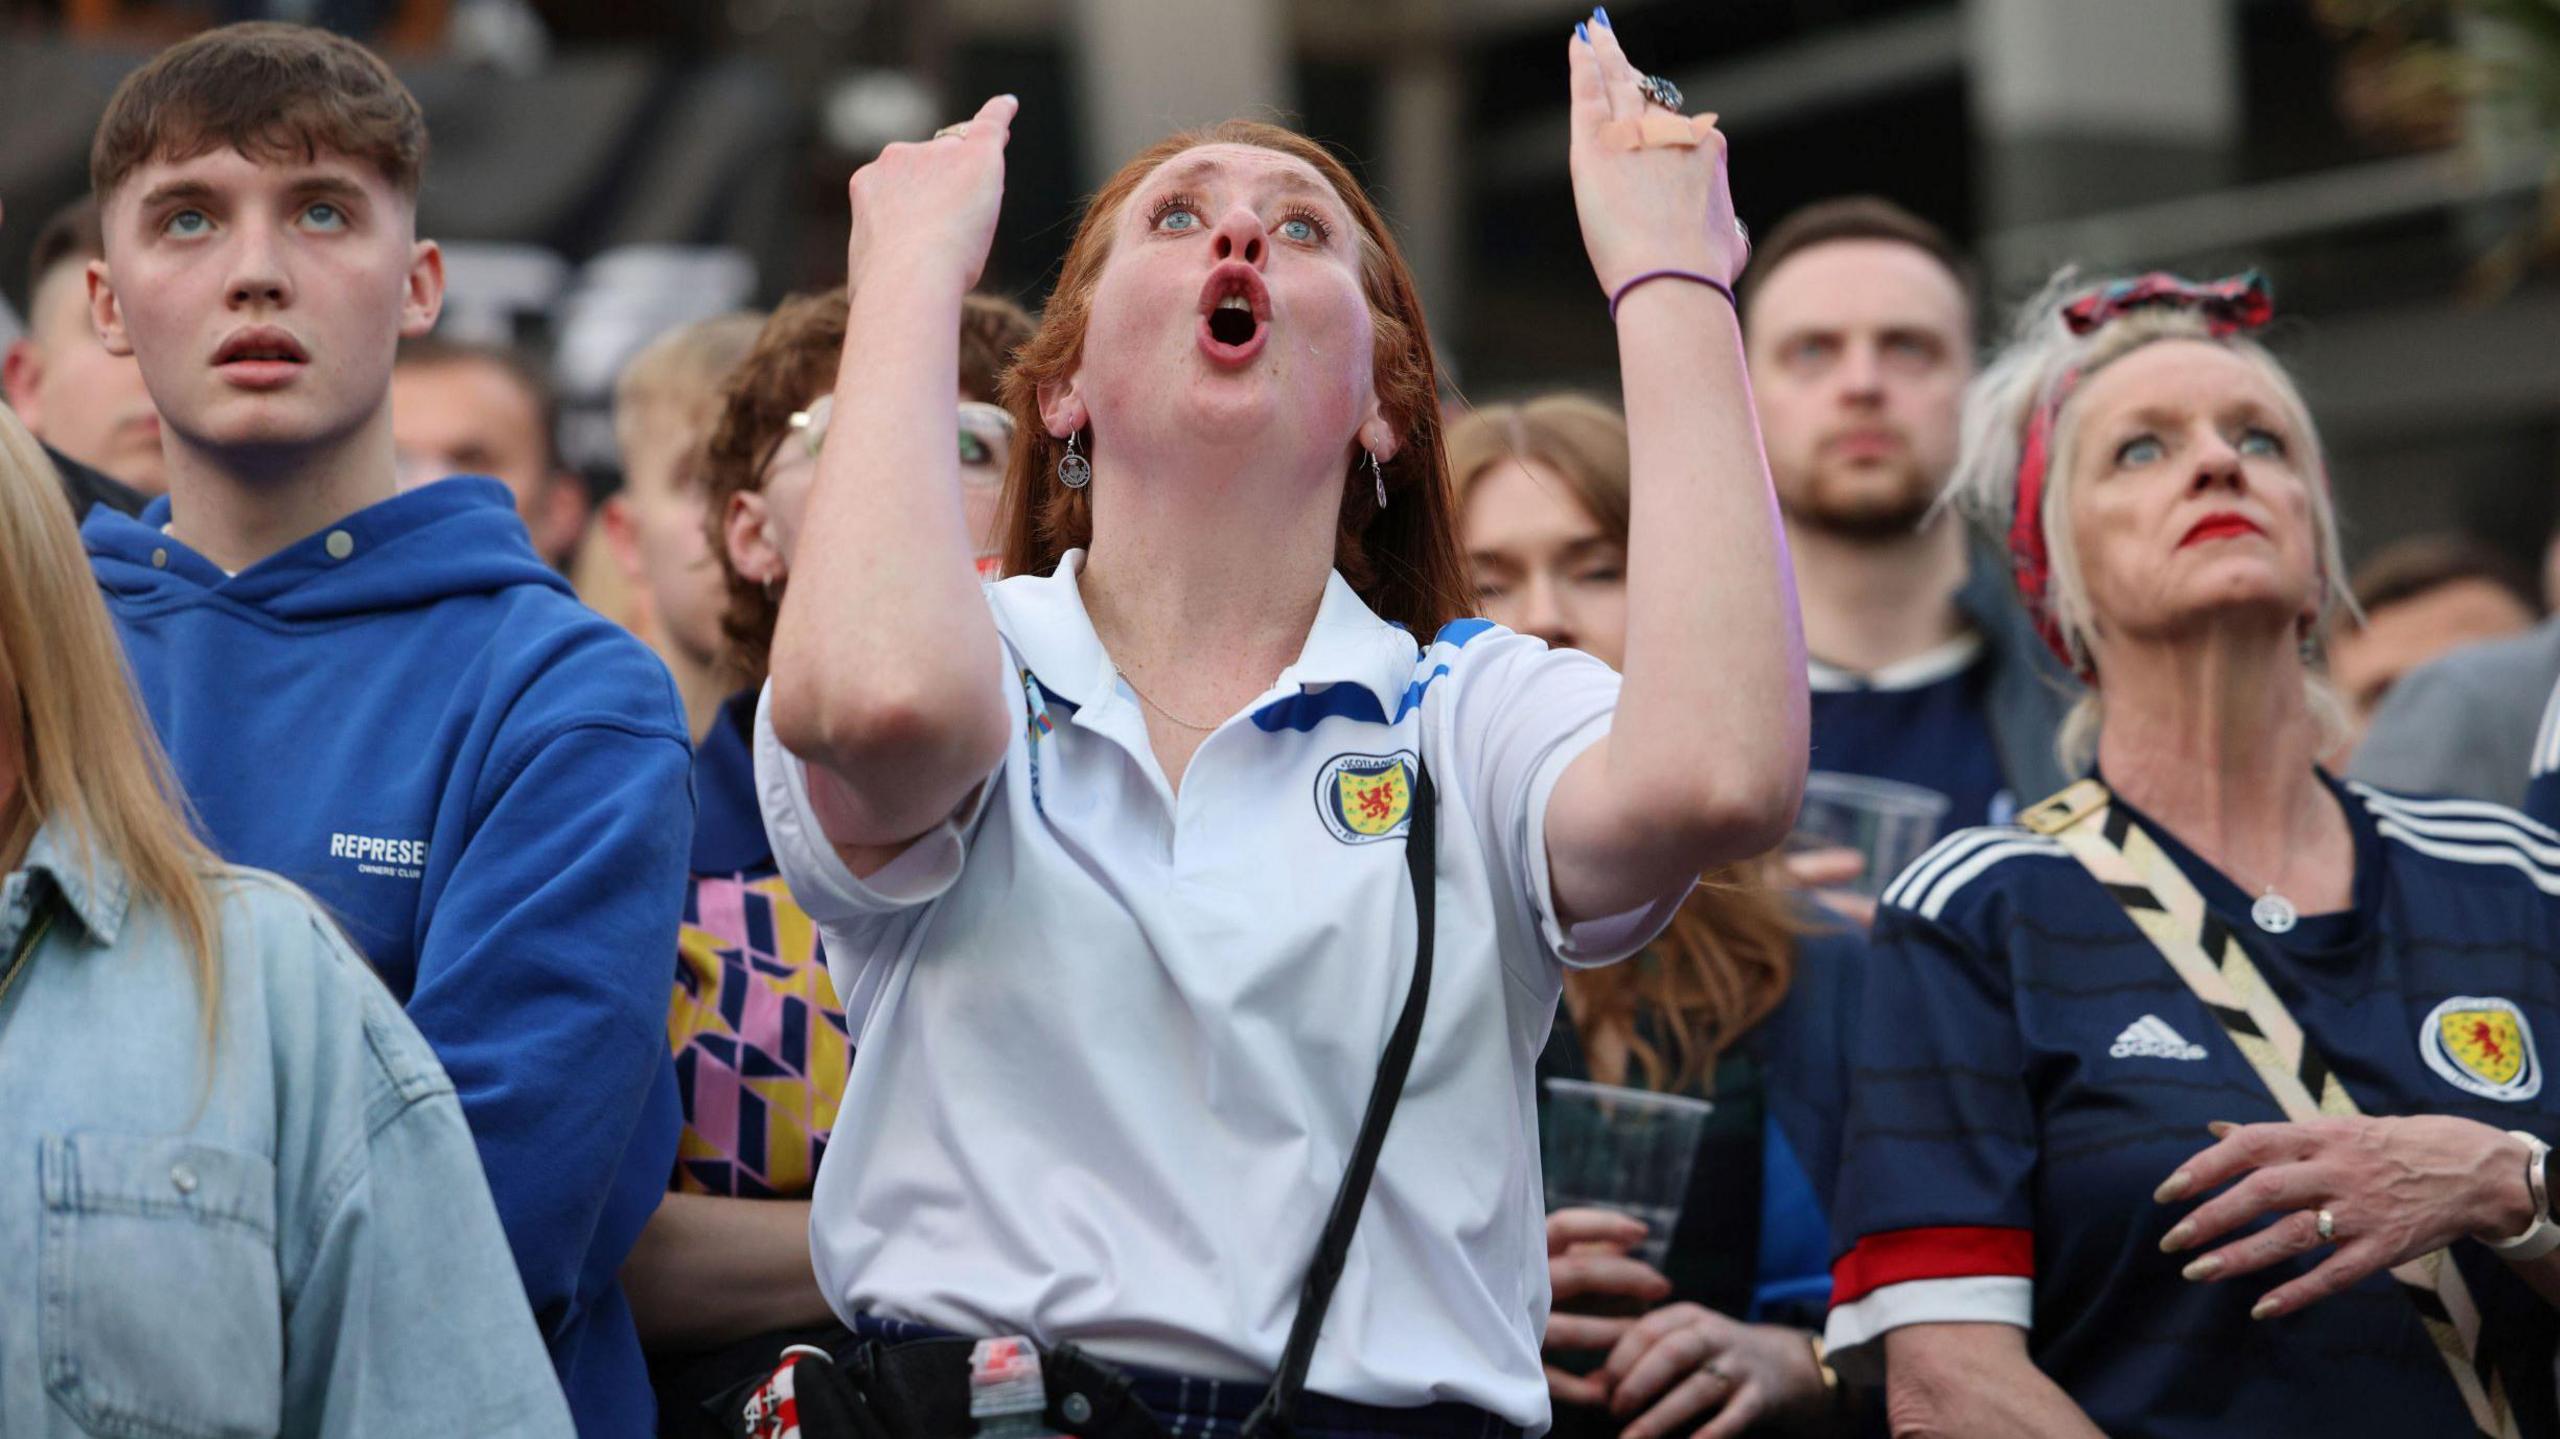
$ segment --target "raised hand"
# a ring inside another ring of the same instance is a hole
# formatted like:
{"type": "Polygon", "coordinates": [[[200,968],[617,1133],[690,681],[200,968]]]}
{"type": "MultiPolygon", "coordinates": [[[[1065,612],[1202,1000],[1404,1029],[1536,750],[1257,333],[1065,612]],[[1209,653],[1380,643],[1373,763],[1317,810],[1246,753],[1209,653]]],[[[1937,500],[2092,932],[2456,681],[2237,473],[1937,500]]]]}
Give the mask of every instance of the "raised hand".
{"type": "Polygon", "coordinates": [[[955,295],[977,284],[989,251],[1003,191],[1004,151],[1019,101],[1002,94],[987,101],[971,120],[923,142],[893,143],[852,175],[848,186],[851,215],[847,273],[851,288],[858,293],[868,277],[895,276],[897,284],[947,282],[955,295]]]}
{"type": "Polygon", "coordinates": [[[1612,122],[1641,122],[1648,111],[1669,115],[1643,97],[1640,73],[1623,52],[1613,30],[1597,11],[1568,44],[1571,91],[1570,167],[1576,204],[1587,251],[1603,290],[1611,294],[1632,277],[1656,269],[1690,270],[1730,284],[1747,258],[1748,248],[1737,227],[1727,180],[1725,137],[1709,128],[1700,144],[1627,147],[1612,122]]]}

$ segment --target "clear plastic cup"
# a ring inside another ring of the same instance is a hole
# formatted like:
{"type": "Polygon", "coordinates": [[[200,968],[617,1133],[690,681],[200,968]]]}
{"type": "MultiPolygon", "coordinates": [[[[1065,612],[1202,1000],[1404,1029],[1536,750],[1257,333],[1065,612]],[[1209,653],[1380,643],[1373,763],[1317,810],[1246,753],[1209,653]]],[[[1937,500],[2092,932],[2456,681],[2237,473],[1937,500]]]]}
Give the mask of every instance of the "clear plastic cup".
{"type": "Polygon", "coordinates": [[[1683,1207],[1693,1167],[1713,1105],[1695,1098],[1555,1077],[1545,1081],[1545,1098],[1539,1116],[1546,1208],[1598,1207],[1629,1214],[1647,1224],[1647,1236],[1631,1255],[1660,1271],[1683,1207]]]}
{"type": "Polygon", "coordinates": [[[1847,887],[1869,898],[1875,897],[1932,843],[1951,803],[1947,796],[1936,791],[1895,781],[1845,773],[1816,771],[1808,775],[1803,803],[1790,843],[1796,849],[1845,848],[1858,852],[1865,864],[1859,878],[1847,887]]]}

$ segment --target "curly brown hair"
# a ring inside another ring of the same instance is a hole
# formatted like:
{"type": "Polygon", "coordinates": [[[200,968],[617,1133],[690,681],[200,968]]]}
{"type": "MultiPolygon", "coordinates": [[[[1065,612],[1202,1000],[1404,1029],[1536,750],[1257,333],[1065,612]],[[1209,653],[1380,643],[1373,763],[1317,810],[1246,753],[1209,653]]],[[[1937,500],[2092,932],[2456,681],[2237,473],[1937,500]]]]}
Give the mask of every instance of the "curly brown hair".
{"type": "MultiPolygon", "coordinates": [[[[721,411],[707,438],[702,469],[706,493],[705,518],[710,548],[719,559],[729,596],[722,623],[731,668],[749,685],[761,685],[766,676],[780,598],[738,571],[727,549],[727,516],[732,496],[760,491],[770,458],[790,430],[791,417],[833,389],[846,342],[849,292],[841,286],[822,293],[788,297],[766,322],[747,358],[732,372],[723,388],[721,411]]],[[[995,404],[1011,354],[1033,335],[1033,320],[1020,305],[999,296],[971,293],[962,302],[957,382],[961,396],[995,404]]]]}

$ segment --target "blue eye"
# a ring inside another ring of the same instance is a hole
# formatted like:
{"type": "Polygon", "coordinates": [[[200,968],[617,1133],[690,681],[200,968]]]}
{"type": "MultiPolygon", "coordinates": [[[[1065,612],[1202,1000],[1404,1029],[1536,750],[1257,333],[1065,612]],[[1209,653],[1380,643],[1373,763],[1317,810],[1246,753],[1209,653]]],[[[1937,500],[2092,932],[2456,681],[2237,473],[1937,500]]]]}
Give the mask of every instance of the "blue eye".
{"type": "Polygon", "coordinates": [[[340,208],[330,202],[315,202],[305,207],[303,216],[313,227],[326,230],[344,229],[348,220],[340,208]]]}
{"type": "Polygon", "coordinates": [[[1783,347],[1781,354],[1783,362],[1792,368],[1808,369],[1824,365],[1836,358],[1839,347],[1837,340],[1826,337],[1808,336],[1797,339],[1783,347]]]}
{"type": "Polygon", "coordinates": [[[1280,228],[1282,234],[1293,241],[1301,243],[1310,243],[1319,238],[1318,231],[1312,222],[1302,217],[1293,217],[1283,222],[1280,228]]]}
{"type": "Polygon", "coordinates": [[[2242,436],[2238,447],[2243,456],[2264,457],[2283,457],[2287,452],[2287,447],[2284,440],[2274,432],[2263,428],[2251,427],[2242,436]]]}
{"type": "Polygon", "coordinates": [[[1168,231],[1186,231],[1196,228],[1200,222],[1198,216],[1188,209],[1173,208],[1159,215],[1156,222],[1158,229],[1168,231]]]}
{"type": "Polygon", "coordinates": [[[2134,468],[2157,463],[2167,457],[2166,447],[2154,436],[2142,435],[2125,441],[2115,452],[2115,462],[2119,468],[2134,468]]]}
{"type": "Polygon", "coordinates": [[[170,215],[163,225],[163,233],[176,237],[188,237],[203,234],[209,227],[210,221],[200,210],[184,209],[170,215]]]}

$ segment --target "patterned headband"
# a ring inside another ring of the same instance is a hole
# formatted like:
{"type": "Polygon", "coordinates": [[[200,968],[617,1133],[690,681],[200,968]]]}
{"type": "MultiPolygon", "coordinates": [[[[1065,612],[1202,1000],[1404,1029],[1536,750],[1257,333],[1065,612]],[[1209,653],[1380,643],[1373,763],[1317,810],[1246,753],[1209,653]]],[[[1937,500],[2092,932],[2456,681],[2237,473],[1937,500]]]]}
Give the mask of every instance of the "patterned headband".
{"type": "MultiPolygon", "coordinates": [[[[2081,293],[2063,305],[2061,320],[2074,336],[2086,336],[2139,309],[2160,308],[2196,314],[2216,339],[2254,332],[2268,324],[2274,314],[2271,292],[2261,273],[2251,270],[2213,282],[2199,284],[2160,271],[2114,281],[2081,293]]],[[[2082,377],[2076,368],[2065,373],[2030,417],[2020,459],[2012,521],[2008,539],[2018,591],[2042,638],[2067,667],[2074,664],[2049,600],[2050,564],[2041,513],[2051,457],[2052,432],[2059,413],[2082,377]]]]}

